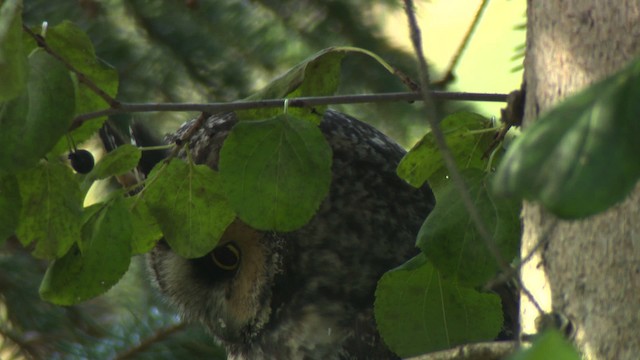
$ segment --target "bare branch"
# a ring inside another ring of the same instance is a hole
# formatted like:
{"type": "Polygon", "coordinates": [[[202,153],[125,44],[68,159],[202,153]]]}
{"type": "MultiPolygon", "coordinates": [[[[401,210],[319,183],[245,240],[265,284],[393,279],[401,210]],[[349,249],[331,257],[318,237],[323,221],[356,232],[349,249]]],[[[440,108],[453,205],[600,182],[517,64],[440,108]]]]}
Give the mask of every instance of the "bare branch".
{"type": "Polygon", "coordinates": [[[176,333],[181,331],[186,328],[186,324],[182,322],[165,328],[161,328],[149,337],[145,338],[141,343],[136,346],[129,349],[119,354],[114,358],[117,360],[132,359],[153,345],[161,342],[168,337],[176,333]]]}
{"type": "Polygon", "coordinates": [[[492,342],[471,344],[461,345],[454,348],[427,354],[407,359],[408,360],[492,360],[499,360],[504,358],[518,349],[518,342],[514,341],[510,341],[506,342],[492,342]]]}
{"type": "Polygon", "coordinates": [[[425,90],[422,94],[427,114],[427,118],[434,138],[453,182],[459,193],[473,223],[487,247],[500,266],[503,272],[508,272],[510,268],[503,258],[486,227],[475,205],[467,187],[456,164],[451,151],[447,144],[443,133],[439,125],[433,106],[429,106],[432,102],[429,91],[427,91],[429,82],[427,63],[422,50],[422,43],[420,29],[417,23],[414,11],[414,5],[412,0],[404,0],[406,14],[409,22],[411,38],[418,62],[418,69],[420,76],[420,82],[421,88],[425,90]]]}
{"type": "MultiPolygon", "coordinates": [[[[75,129],[85,121],[99,117],[125,113],[170,111],[177,112],[197,111],[211,114],[251,109],[280,107],[284,107],[284,99],[269,99],[265,100],[210,103],[121,103],[116,107],[80,115],[75,118],[70,129],[75,129]]],[[[288,103],[288,107],[309,107],[323,105],[387,102],[405,101],[410,102],[423,100],[422,95],[416,92],[400,92],[393,93],[327,96],[290,98],[288,103]]],[[[508,94],[433,91],[431,97],[441,100],[464,101],[505,102],[508,94]]]]}

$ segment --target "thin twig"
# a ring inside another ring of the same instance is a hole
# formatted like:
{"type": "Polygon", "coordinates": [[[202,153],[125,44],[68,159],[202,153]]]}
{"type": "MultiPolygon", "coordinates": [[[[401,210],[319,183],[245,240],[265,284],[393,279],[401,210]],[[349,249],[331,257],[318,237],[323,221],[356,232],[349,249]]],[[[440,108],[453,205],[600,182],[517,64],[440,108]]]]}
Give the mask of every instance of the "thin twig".
{"type": "Polygon", "coordinates": [[[141,343],[134,347],[130,348],[123,352],[117,355],[113,360],[120,360],[131,359],[138,355],[153,345],[162,341],[175,333],[182,331],[187,325],[183,322],[164,328],[160,329],[151,336],[144,339],[141,343]]]}
{"type": "Polygon", "coordinates": [[[442,79],[438,80],[434,85],[444,85],[450,82],[455,78],[454,71],[458,63],[467,47],[470,42],[470,40],[480,22],[480,20],[490,0],[483,0],[475,15],[473,20],[457,50],[449,65],[447,70],[444,75],[442,79]]]}
{"type": "MultiPolygon", "coordinates": [[[[209,103],[119,103],[118,107],[106,109],[77,116],[74,120],[71,129],[78,127],[85,121],[99,117],[125,113],[170,111],[181,112],[193,111],[210,113],[210,114],[260,108],[284,107],[284,99],[269,99],[265,100],[209,103]]],[[[323,105],[405,101],[410,102],[423,100],[422,95],[416,92],[401,92],[395,93],[325,96],[292,98],[288,100],[289,107],[309,107],[323,105]]],[[[433,98],[441,100],[462,101],[505,102],[508,94],[493,93],[450,92],[435,91],[430,93],[433,98]]]]}
{"type": "Polygon", "coordinates": [[[451,178],[461,197],[467,211],[472,221],[485,244],[503,271],[508,271],[509,267],[502,257],[497,247],[493,241],[472,199],[467,186],[458,169],[450,149],[447,144],[443,133],[439,125],[433,106],[429,106],[432,102],[428,88],[429,81],[427,64],[422,49],[422,43],[420,30],[415,17],[413,0],[404,0],[405,6],[405,11],[409,22],[411,38],[418,62],[418,69],[420,76],[420,83],[423,90],[423,99],[427,113],[427,118],[433,135],[451,178]]]}
{"type": "Polygon", "coordinates": [[[85,85],[104,100],[111,108],[116,108],[120,106],[120,103],[100,88],[83,73],[77,69],[49,46],[44,37],[35,33],[25,25],[23,25],[23,30],[35,40],[37,45],[57,60],[61,62],[69,71],[75,74],[79,81],[85,85]]]}

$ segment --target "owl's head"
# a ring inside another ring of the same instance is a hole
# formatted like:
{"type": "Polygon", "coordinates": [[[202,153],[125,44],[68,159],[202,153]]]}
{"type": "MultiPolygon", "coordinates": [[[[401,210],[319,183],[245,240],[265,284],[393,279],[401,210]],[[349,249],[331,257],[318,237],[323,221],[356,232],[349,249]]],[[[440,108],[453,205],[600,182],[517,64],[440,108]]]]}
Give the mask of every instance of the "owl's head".
{"type": "Polygon", "coordinates": [[[269,320],[271,311],[270,305],[274,278],[282,272],[282,240],[272,233],[258,232],[237,220],[227,229],[216,248],[204,257],[193,259],[185,259],[172,252],[166,242],[161,241],[151,253],[149,257],[149,266],[158,287],[179,310],[186,319],[200,322],[205,325],[212,334],[224,342],[230,343],[246,341],[257,335],[269,320]]]}

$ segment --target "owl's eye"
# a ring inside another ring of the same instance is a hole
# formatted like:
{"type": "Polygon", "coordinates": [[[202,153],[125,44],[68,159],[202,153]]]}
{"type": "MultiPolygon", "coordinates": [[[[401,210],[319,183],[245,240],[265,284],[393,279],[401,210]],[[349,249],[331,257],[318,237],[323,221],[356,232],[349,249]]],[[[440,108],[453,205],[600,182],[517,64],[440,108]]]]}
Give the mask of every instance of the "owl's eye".
{"type": "Polygon", "coordinates": [[[240,258],[241,256],[240,251],[236,244],[232,243],[228,243],[214,249],[211,255],[214,264],[222,270],[229,271],[233,271],[237,269],[240,263],[240,258]]]}

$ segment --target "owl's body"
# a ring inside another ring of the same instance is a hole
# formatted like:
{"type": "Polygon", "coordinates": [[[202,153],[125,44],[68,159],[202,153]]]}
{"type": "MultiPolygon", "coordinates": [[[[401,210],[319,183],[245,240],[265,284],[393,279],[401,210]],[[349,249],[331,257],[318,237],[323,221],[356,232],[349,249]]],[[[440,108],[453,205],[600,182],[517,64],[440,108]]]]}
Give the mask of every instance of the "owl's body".
{"type": "MultiPolygon", "coordinates": [[[[201,322],[226,349],[230,359],[386,359],[395,358],[382,342],[376,330],[373,309],[375,287],[380,275],[416,255],[415,237],[423,220],[436,202],[429,187],[414,189],[396,176],[395,169],[405,152],[400,146],[372,127],[348,116],[330,110],[324,114],[320,127],[333,150],[332,181],[330,191],[314,218],[302,228],[290,233],[267,233],[256,231],[237,221],[227,230],[218,247],[231,247],[239,252],[239,266],[232,271],[221,269],[217,257],[224,256],[224,249],[199,259],[183,259],[171,252],[167,245],[161,242],[149,257],[150,266],[161,291],[178,307],[186,318],[201,322]]],[[[211,116],[192,139],[190,147],[194,161],[217,168],[219,150],[229,131],[237,121],[233,115],[211,116]]],[[[187,122],[175,136],[180,136],[189,126],[187,122]]]]}

